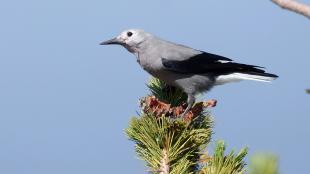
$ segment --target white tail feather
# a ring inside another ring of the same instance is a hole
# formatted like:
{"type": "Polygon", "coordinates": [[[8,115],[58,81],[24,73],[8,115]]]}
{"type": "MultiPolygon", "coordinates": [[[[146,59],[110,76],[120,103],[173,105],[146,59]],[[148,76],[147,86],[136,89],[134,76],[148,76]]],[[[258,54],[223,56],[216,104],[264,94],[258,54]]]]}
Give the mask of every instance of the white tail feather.
{"type": "Polygon", "coordinates": [[[266,76],[256,75],[240,73],[234,73],[226,75],[221,75],[216,78],[216,85],[219,85],[231,82],[237,82],[243,80],[251,80],[265,82],[270,82],[276,78],[274,77],[270,77],[266,76]]]}

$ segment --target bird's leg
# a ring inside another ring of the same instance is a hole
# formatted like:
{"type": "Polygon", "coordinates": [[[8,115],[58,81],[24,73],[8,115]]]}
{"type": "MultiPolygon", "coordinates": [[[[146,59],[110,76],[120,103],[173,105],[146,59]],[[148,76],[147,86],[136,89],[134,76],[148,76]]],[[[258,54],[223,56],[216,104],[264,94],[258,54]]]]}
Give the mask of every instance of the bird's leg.
{"type": "Polygon", "coordinates": [[[187,114],[185,113],[188,113],[190,109],[191,109],[195,102],[195,98],[193,94],[188,94],[187,103],[187,107],[183,113],[182,113],[180,117],[183,118],[185,118],[183,117],[187,114]]]}

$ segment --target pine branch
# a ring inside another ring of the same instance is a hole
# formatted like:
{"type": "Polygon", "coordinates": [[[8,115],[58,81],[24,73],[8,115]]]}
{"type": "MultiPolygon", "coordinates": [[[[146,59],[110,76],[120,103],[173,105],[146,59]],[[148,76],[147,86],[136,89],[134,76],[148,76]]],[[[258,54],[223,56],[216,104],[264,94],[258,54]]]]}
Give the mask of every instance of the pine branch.
{"type": "Polygon", "coordinates": [[[169,174],[170,168],[169,164],[168,153],[166,149],[163,149],[162,153],[162,157],[160,167],[160,174],[169,174]]]}
{"type": "Polygon", "coordinates": [[[179,89],[171,87],[156,79],[153,79],[148,86],[153,96],[148,96],[141,99],[141,116],[132,118],[126,131],[129,139],[135,142],[135,149],[139,157],[146,162],[150,172],[156,174],[192,174],[196,173],[205,174],[241,174],[245,165],[243,159],[247,152],[247,149],[242,149],[237,155],[233,151],[224,156],[225,146],[222,141],[218,142],[213,157],[207,157],[208,161],[203,163],[204,152],[211,139],[213,123],[210,114],[204,110],[209,106],[208,102],[197,102],[183,120],[178,117],[183,111],[186,106],[186,95],[179,89]]]}
{"type": "Polygon", "coordinates": [[[285,9],[289,10],[302,15],[310,19],[310,6],[296,1],[294,0],[270,0],[282,8],[285,9]]]}
{"type": "Polygon", "coordinates": [[[278,174],[278,160],[276,156],[271,154],[256,154],[251,158],[250,171],[249,173],[252,174],[278,174]]]}
{"type": "Polygon", "coordinates": [[[201,149],[205,148],[205,145],[209,143],[211,136],[212,121],[210,117],[202,115],[196,118],[196,119],[189,123],[182,121],[175,121],[165,117],[156,118],[154,115],[143,115],[138,118],[133,118],[130,123],[129,127],[126,132],[130,139],[136,143],[136,152],[140,158],[146,161],[148,167],[150,167],[150,171],[165,172],[170,169],[170,173],[180,174],[185,173],[183,174],[191,173],[199,162],[199,153],[201,149]]]}
{"type": "Polygon", "coordinates": [[[239,153],[235,155],[234,151],[231,151],[228,155],[224,155],[225,149],[225,145],[223,141],[218,141],[216,145],[216,148],[214,154],[210,159],[210,160],[205,163],[204,166],[201,171],[200,174],[243,174],[244,172],[244,168],[245,164],[243,160],[247,153],[247,148],[245,148],[241,149],[239,153]]]}

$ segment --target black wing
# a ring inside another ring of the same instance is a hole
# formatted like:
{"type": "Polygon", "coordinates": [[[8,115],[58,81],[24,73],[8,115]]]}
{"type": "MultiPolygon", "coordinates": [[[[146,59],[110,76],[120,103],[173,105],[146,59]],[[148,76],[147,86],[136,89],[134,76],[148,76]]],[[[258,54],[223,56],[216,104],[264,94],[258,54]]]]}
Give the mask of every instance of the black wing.
{"type": "Polygon", "coordinates": [[[264,73],[265,71],[257,68],[264,68],[258,66],[242,64],[231,62],[232,60],[228,58],[217,55],[204,52],[202,53],[194,56],[182,61],[173,60],[169,60],[165,58],[162,58],[162,63],[165,68],[170,71],[177,72],[175,73],[190,74],[198,74],[211,73],[216,75],[220,75],[234,73],[234,72],[257,73],[264,73]]]}

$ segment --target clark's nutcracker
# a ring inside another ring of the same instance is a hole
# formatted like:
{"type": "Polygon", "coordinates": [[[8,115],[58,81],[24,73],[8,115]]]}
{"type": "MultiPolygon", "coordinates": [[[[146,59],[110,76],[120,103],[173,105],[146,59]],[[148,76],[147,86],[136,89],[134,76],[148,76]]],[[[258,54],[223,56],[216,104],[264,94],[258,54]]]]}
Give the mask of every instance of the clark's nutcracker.
{"type": "Polygon", "coordinates": [[[116,44],[121,45],[136,56],[138,62],[142,68],[153,76],[163,81],[169,85],[181,88],[188,96],[187,101],[188,105],[182,115],[183,117],[191,108],[195,101],[195,94],[210,90],[214,86],[224,84],[228,82],[234,82],[242,80],[254,80],[258,81],[269,82],[278,77],[277,75],[268,73],[261,69],[263,67],[238,63],[233,62],[231,59],[221,56],[194,49],[186,46],[166,41],[139,29],[131,29],[123,31],[119,36],[99,44],[103,45],[116,44]]]}

